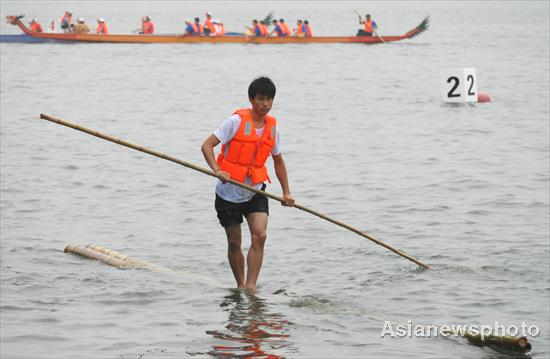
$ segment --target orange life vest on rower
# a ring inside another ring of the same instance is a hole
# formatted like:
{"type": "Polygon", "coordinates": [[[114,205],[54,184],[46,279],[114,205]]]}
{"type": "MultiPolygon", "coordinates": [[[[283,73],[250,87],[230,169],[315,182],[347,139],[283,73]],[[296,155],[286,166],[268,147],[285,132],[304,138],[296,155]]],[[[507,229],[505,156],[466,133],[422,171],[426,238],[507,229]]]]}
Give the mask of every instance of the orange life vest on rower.
{"type": "Polygon", "coordinates": [[[145,34],[153,34],[154,32],[154,26],[152,22],[150,21],[144,21],[142,25],[142,33],[145,34]]]}
{"type": "Polygon", "coordinates": [[[31,25],[31,32],[35,33],[39,33],[43,32],[43,29],[40,23],[36,22],[32,22],[31,25]]]}
{"type": "Polygon", "coordinates": [[[284,23],[280,24],[283,30],[286,35],[287,36],[291,36],[292,32],[289,26],[285,21],[284,23]]]}
{"type": "Polygon", "coordinates": [[[305,28],[305,36],[308,37],[313,37],[313,34],[311,26],[308,24],[304,24],[305,28]]]}
{"type": "Polygon", "coordinates": [[[372,19],[370,20],[365,20],[365,24],[364,22],[365,27],[364,31],[368,33],[372,33],[373,31],[373,21],[372,19]]]}
{"type": "Polygon", "coordinates": [[[226,145],[222,145],[221,151],[217,158],[217,162],[221,170],[229,173],[231,178],[237,181],[244,183],[247,177],[251,177],[252,184],[256,184],[261,183],[267,180],[271,183],[265,164],[276,142],[276,119],[266,114],[264,128],[261,137],[257,135],[252,116],[251,109],[239,109],[233,113],[238,114],[241,119],[240,125],[234,137],[230,142],[226,153],[226,145]]]}
{"type": "Polygon", "coordinates": [[[212,21],[212,19],[209,19],[207,18],[204,24],[204,28],[208,28],[209,29],[211,34],[215,32],[215,27],[212,21]]]}
{"type": "Polygon", "coordinates": [[[106,23],[104,22],[99,22],[97,26],[96,31],[97,34],[101,34],[108,35],[108,28],[106,23]]]}
{"type": "Polygon", "coordinates": [[[268,36],[269,32],[267,26],[263,24],[259,23],[258,26],[260,27],[261,35],[264,36],[268,36]]]}
{"type": "Polygon", "coordinates": [[[70,25],[71,21],[72,15],[71,15],[67,12],[66,11],[60,20],[60,24],[64,25],[63,24],[65,20],[67,26],[70,25]]]}
{"type": "Polygon", "coordinates": [[[200,22],[196,22],[195,24],[198,31],[199,36],[204,34],[204,27],[200,22]]]}

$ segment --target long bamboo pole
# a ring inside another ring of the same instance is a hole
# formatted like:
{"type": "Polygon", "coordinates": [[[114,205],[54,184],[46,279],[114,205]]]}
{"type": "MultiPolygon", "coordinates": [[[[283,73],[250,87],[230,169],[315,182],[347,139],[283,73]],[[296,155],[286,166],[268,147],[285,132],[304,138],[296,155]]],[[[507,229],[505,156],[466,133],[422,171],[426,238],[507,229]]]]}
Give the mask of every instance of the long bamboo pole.
{"type": "MultiPolygon", "coordinates": [[[[46,114],[40,114],[40,118],[55,123],[68,127],[123,146],[164,159],[195,170],[207,175],[214,177],[219,178],[214,172],[196,165],[138,145],[110,136],[46,114]]],[[[426,269],[430,269],[430,266],[398,249],[383,242],[377,239],[373,236],[365,232],[332,218],[322,214],[314,210],[295,203],[294,207],[349,230],[413,262],[426,269]]],[[[228,182],[258,194],[265,196],[283,203],[285,202],[282,197],[263,191],[257,189],[246,184],[230,179],[228,182]]]]}

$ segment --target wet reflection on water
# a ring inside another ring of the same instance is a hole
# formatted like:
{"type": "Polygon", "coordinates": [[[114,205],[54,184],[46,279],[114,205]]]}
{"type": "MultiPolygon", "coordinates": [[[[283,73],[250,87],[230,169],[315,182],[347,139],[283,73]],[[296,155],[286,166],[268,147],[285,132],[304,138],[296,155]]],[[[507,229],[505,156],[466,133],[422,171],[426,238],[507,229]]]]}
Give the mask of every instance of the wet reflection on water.
{"type": "Polygon", "coordinates": [[[235,289],[228,295],[224,297],[220,307],[228,313],[228,320],[224,330],[214,330],[205,332],[215,337],[232,343],[225,345],[214,345],[209,354],[215,357],[260,358],[280,358],[293,346],[289,339],[288,328],[291,323],[278,313],[269,313],[269,305],[265,300],[248,291],[235,289]]]}

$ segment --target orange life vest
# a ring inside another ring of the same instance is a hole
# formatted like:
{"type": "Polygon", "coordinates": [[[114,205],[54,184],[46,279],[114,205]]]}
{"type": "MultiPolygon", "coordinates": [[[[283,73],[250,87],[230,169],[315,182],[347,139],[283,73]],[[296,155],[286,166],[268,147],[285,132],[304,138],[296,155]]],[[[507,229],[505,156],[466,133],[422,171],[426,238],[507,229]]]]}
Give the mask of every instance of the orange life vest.
{"type": "Polygon", "coordinates": [[[251,177],[252,184],[256,184],[261,183],[267,180],[271,183],[265,164],[276,142],[276,120],[273,116],[266,115],[263,133],[260,138],[257,134],[252,117],[251,109],[239,109],[233,113],[238,114],[241,119],[240,125],[234,137],[228,145],[227,154],[226,153],[226,145],[222,145],[221,151],[218,156],[217,162],[221,170],[229,173],[231,178],[237,181],[244,183],[247,176],[251,177]]]}
{"type": "Polygon", "coordinates": [[[312,37],[313,35],[311,26],[309,24],[305,24],[306,31],[305,32],[305,36],[308,37],[312,37]]]}
{"type": "Polygon", "coordinates": [[[292,35],[291,34],[291,30],[288,24],[286,22],[284,23],[280,24],[281,28],[282,28],[284,33],[288,36],[292,35]]]}
{"type": "Polygon", "coordinates": [[[213,23],[212,24],[212,20],[207,18],[204,24],[204,27],[209,29],[211,34],[215,33],[215,27],[213,23]]]}
{"type": "Polygon", "coordinates": [[[60,20],[60,22],[62,25],[65,19],[66,23],[67,26],[70,25],[71,21],[72,15],[70,15],[67,13],[65,13],[60,20]]]}
{"type": "Polygon", "coordinates": [[[154,26],[152,22],[150,21],[145,21],[147,22],[143,22],[142,26],[142,30],[143,34],[153,34],[154,32],[154,26]]]}
{"type": "Polygon", "coordinates": [[[372,33],[373,32],[373,28],[372,23],[373,23],[372,19],[370,20],[365,20],[365,29],[364,31],[368,33],[372,33]]]}
{"type": "Polygon", "coordinates": [[[260,24],[257,25],[260,27],[261,35],[263,36],[267,36],[269,32],[267,26],[264,26],[266,25],[260,23],[260,24]]]}
{"type": "Polygon", "coordinates": [[[299,35],[303,34],[303,24],[301,25],[297,25],[296,32],[297,35],[299,35]]]}
{"type": "Polygon", "coordinates": [[[106,23],[98,23],[98,25],[96,29],[96,33],[101,34],[107,35],[108,33],[108,28],[106,23]]]}
{"type": "Polygon", "coordinates": [[[44,32],[42,27],[38,22],[35,22],[31,24],[31,32],[38,33],[44,32]]]}
{"type": "Polygon", "coordinates": [[[196,27],[198,31],[198,34],[202,35],[203,33],[204,35],[204,26],[199,22],[200,23],[195,23],[196,27]]]}

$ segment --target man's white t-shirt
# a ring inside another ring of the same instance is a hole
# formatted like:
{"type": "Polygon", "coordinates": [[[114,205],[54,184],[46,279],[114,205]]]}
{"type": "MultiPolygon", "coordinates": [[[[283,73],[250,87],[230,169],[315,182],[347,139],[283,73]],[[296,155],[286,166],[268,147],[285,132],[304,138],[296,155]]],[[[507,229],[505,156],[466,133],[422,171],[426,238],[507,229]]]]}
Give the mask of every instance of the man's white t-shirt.
{"type": "MultiPolygon", "coordinates": [[[[249,201],[255,194],[255,193],[230,183],[223,184],[220,180],[216,187],[216,193],[223,199],[235,203],[240,203],[249,201]]],[[[238,114],[234,114],[223,122],[214,132],[214,134],[222,144],[226,144],[232,140],[240,127],[241,119],[238,114]]],[[[276,130],[276,139],[275,144],[271,151],[271,156],[280,155],[280,138],[278,128],[276,130]]],[[[260,138],[265,128],[256,128],[256,133],[260,138]]],[[[246,184],[251,185],[251,178],[247,177],[245,181],[246,184]]],[[[262,184],[260,183],[252,186],[259,189],[262,184]]],[[[227,154],[228,147],[226,147],[226,152],[227,154]]]]}

